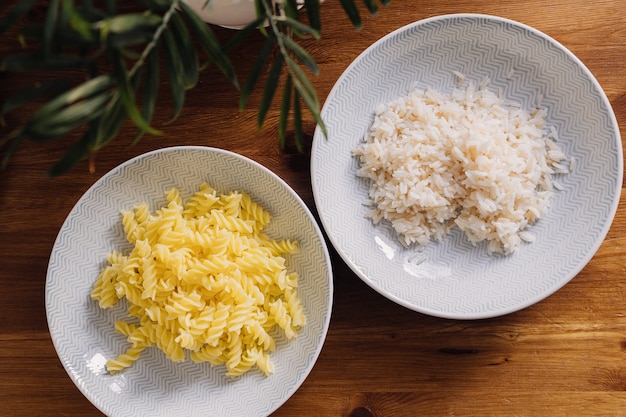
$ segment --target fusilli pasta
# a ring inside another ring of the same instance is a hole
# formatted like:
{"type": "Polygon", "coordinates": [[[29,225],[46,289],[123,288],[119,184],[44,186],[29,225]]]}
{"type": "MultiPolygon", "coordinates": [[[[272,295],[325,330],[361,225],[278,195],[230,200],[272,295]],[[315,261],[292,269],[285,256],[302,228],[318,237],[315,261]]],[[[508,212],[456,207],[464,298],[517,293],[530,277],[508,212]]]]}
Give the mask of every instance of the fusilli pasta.
{"type": "Polygon", "coordinates": [[[184,204],[178,189],[172,188],[166,192],[167,205],[151,213],[145,203],[138,204],[134,209],[120,212],[125,237],[133,246],[128,255],[115,251],[108,255],[107,261],[92,289],[91,296],[103,308],[110,308],[121,299],[128,300],[128,315],[137,321],[115,321],[115,331],[127,337],[130,347],[123,353],[107,362],[107,370],[112,373],[123,370],[137,361],[145,348],[156,345],[172,361],[184,361],[187,350],[192,361],[225,366],[228,375],[235,377],[256,366],[268,376],[274,369],[269,355],[275,348],[275,340],[271,333],[281,329],[288,339],[295,337],[299,328],[307,324],[304,310],[297,294],[298,277],[296,273],[287,271],[285,255],[299,251],[295,240],[272,240],[262,233],[270,221],[270,214],[242,191],[219,195],[209,184],[202,184],[197,192],[184,204]]]}

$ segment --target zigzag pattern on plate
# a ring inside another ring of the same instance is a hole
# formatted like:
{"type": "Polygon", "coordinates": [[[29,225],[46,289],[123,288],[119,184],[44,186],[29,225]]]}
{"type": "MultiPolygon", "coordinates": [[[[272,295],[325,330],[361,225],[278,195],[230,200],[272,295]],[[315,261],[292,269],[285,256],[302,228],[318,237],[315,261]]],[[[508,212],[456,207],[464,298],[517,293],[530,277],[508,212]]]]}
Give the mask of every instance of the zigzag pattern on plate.
{"type": "Polygon", "coordinates": [[[529,27],[507,20],[483,15],[451,15],[420,21],[391,33],[364,51],[347,69],[330,92],[322,112],[329,134],[328,140],[317,131],[313,142],[312,161],[313,190],[320,217],[329,238],[346,263],[367,283],[383,295],[413,310],[442,317],[461,318],[491,317],[519,310],[548,296],[572,279],[589,261],[605,237],[616,210],[622,179],[622,153],[619,132],[612,109],[597,81],[577,58],[554,40],[529,27]],[[575,158],[575,171],[556,179],[565,189],[555,194],[550,212],[531,229],[538,241],[524,246],[517,253],[505,258],[487,255],[484,246],[472,247],[461,234],[453,234],[441,242],[428,245],[421,254],[425,260],[418,266],[410,264],[416,250],[402,248],[387,225],[374,226],[362,216],[367,212],[367,184],[354,176],[358,164],[351,153],[369,129],[376,107],[404,94],[412,88],[431,88],[447,93],[457,86],[456,70],[477,85],[488,78],[491,90],[501,92],[506,100],[532,110],[540,101],[548,110],[548,123],[558,130],[560,145],[568,156],[575,158]]]}
{"type": "Polygon", "coordinates": [[[72,379],[87,398],[108,416],[266,416],[275,410],[295,392],[311,370],[321,350],[329,324],[332,301],[332,274],[328,252],[319,228],[301,199],[279,178],[261,165],[226,151],[199,147],[176,147],[148,153],[125,163],[104,176],[80,199],[68,216],[60,231],[51,255],[46,284],[46,307],[51,336],[60,359],[72,379]],[[172,363],[156,348],[147,350],[139,361],[126,371],[114,376],[108,375],[103,370],[104,361],[124,351],[128,346],[124,339],[113,331],[114,320],[126,317],[123,307],[102,311],[88,296],[108,252],[126,244],[120,222],[119,212],[145,200],[153,210],[165,203],[165,191],[174,186],[179,188],[184,199],[190,196],[205,180],[221,192],[243,189],[272,213],[273,219],[266,231],[272,237],[297,239],[303,252],[288,258],[289,267],[301,274],[299,292],[307,317],[307,324],[295,340],[287,341],[283,336],[278,338],[272,357],[276,369],[272,376],[265,377],[255,370],[235,380],[226,377],[222,368],[190,362],[172,363]]]}

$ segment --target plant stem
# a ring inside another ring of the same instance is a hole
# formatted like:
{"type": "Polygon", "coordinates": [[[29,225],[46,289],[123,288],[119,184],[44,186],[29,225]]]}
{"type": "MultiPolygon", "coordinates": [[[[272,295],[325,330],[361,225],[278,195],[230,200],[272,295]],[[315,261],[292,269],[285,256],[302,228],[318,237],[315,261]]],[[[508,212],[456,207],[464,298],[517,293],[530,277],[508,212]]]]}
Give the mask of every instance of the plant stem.
{"type": "Polygon", "coordinates": [[[275,8],[275,10],[272,10],[266,1],[262,0],[261,2],[263,5],[268,18],[269,24],[272,29],[281,53],[283,56],[287,56],[288,53],[280,36],[281,32],[276,23],[275,18],[274,20],[275,13],[279,11],[280,5],[273,0],[269,0],[275,8]]]}
{"type": "Polygon", "coordinates": [[[137,60],[133,66],[129,71],[129,78],[133,76],[135,72],[141,68],[153,48],[157,46],[158,41],[169,23],[171,16],[175,13],[179,3],[182,0],[173,0],[167,12],[163,15],[163,19],[161,23],[157,28],[151,41],[147,44],[138,60],[137,60]]]}

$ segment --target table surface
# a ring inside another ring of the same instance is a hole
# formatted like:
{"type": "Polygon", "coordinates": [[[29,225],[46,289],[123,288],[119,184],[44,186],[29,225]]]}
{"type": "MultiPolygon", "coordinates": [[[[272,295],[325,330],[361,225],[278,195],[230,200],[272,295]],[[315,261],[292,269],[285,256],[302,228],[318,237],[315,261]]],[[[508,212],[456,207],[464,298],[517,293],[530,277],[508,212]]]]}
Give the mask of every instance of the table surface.
{"type": "MultiPolygon", "coordinates": [[[[521,311],[498,318],[474,321],[456,321],[426,316],[394,304],[363,283],[334,253],[333,258],[335,293],[333,313],[325,345],[314,368],[304,383],[272,416],[498,416],[626,416],[626,207],[623,192],[617,214],[603,244],[590,262],[569,284],[547,299],[521,311]]],[[[0,177],[0,250],[1,256],[0,278],[0,416],[102,416],[78,390],[55,354],[47,325],[44,298],[47,265],[57,232],[74,204],[90,186],[113,167],[141,153],[171,145],[207,145],[235,151],[269,167],[295,189],[311,209],[315,211],[307,153],[300,154],[290,147],[281,152],[277,137],[278,108],[271,109],[265,126],[259,131],[255,122],[261,93],[255,90],[245,111],[238,111],[238,93],[217,72],[207,71],[196,88],[189,92],[181,118],[164,127],[163,137],[148,137],[131,147],[134,131],[129,128],[94,158],[94,172],[85,161],[62,177],[46,178],[43,174],[61,154],[68,140],[38,146],[25,142],[0,177]]],[[[375,17],[366,16],[362,31],[353,30],[336,0],[327,0],[322,6],[322,40],[306,44],[319,65],[321,74],[312,80],[322,102],[344,69],[369,45],[393,30],[420,19],[442,14],[466,12],[497,15],[527,24],[553,37],[577,55],[602,85],[621,125],[622,138],[626,135],[626,10],[621,0],[527,0],[523,2],[504,0],[395,0],[375,17]]],[[[261,43],[255,38],[231,56],[242,77],[261,43]]],[[[0,97],[26,84],[19,74],[0,74],[0,97]]],[[[169,119],[172,110],[167,99],[158,104],[156,125],[169,119]]],[[[0,44],[0,57],[18,48],[4,38],[0,44]]],[[[309,117],[305,121],[305,134],[311,135],[315,126],[309,117]]],[[[39,6],[26,19],[40,18],[44,11],[39,6]]],[[[219,36],[229,36],[231,31],[216,27],[219,36]]],[[[0,16],[9,9],[3,4],[0,16]]]]}

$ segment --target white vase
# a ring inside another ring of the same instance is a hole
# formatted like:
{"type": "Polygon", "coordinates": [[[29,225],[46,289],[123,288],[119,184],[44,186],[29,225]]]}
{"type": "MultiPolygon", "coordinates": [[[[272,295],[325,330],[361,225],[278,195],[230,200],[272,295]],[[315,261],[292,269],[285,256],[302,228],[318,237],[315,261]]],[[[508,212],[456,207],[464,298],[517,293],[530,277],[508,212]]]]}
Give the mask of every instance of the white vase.
{"type": "Polygon", "coordinates": [[[254,0],[210,0],[207,5],[207,0],[184,0],[191,8],[195,10],[202,19],[208,23],[230,28],[241,29],[256,19],[256,12],[254,4],[254,0]]]}

